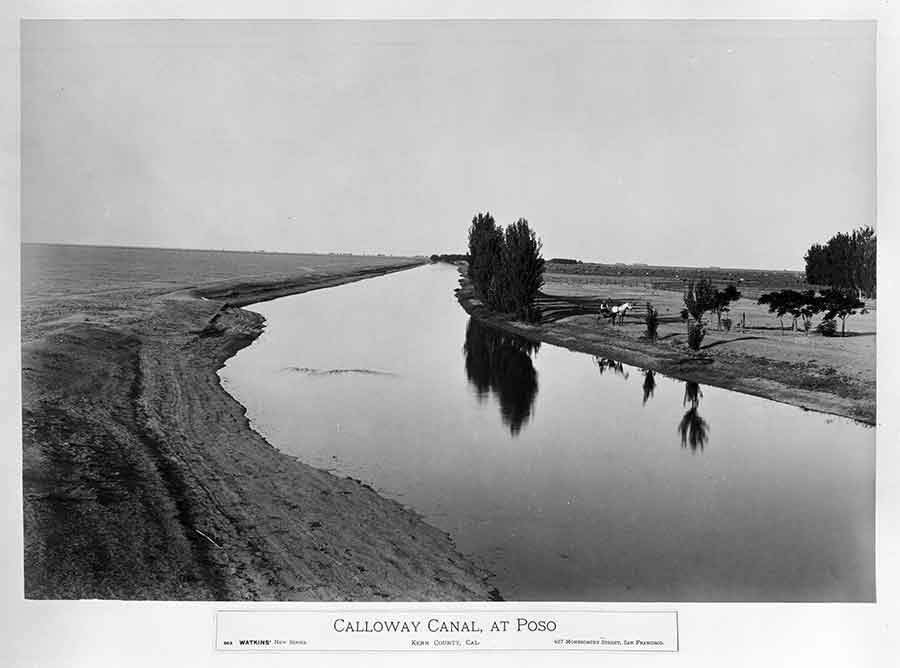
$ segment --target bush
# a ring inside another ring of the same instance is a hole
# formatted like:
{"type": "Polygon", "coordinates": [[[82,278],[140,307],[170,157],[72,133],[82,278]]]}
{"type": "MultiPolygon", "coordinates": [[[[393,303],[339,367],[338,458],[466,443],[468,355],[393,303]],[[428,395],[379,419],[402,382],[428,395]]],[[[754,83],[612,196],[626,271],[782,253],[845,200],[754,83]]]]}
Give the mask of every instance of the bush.
{"type": "Polygon", "coordinates": [[[820,292],[821,296],[820,298],[821,310],[825,311],[824,320],[829,321],[840,318],[842,323],[841,332],[842,337],[845,332],[845,326],[846,318],[857,313],[860,310],[865,311],[865,304],[857,298],[855,289],[839,288],[831,288],[820,292]]]}
{"type": "Polygon", "coordinates": [[[659,318],[658,312],[648,301],[647,306],[647,310],[645,318],[646,330],[646,337],[652,341],[656,340],[658,332],[659,318]]]}
{"type": "Polygon", "coordinates": [[[699,350],[701,343],[705,336],[706,332],[705,325],[701,322],[694,322],[689,325],[688,332],[688,346],[693,350],[699,350]]]}
{"type": "Polygon", "coordinates": [[[823,320],[817,327],[815,330],[824,336],[831,337],[837,336],[837,331],[836,322],[832,319],[823,320]]]}
{"type": "Polygon", "coordinates": [[[470,257],[466,254],[433,254],[429,257],[432,263],[443,262],[452,264],[458,262],[466,261],[466,262],[470,261],[470,257]]]}

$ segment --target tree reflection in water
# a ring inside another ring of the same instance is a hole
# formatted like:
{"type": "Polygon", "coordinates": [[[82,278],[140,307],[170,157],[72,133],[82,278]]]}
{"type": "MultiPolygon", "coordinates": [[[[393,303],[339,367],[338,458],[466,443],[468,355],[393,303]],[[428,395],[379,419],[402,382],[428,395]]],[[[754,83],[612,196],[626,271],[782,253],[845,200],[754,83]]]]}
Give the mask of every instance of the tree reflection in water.
{"type": "Polygon", "coordinates": [[[699,449],[702,451],[708,439],[709,425],[698,413],[699,402],[702,397],[702,392],[698,383],[686,380],[683,405],[691,405],[683,416],[678,426],[682,447],[690,447],[693,453],[699,449]]]}
{"type": "Polygon", "coordinates": [[[627,380],[629,375],[622,363],[611,359],[595,356],[595,360],[602,376],[607,370],[612,370],[614,374],[622,377],[627,380]]]}
{"type": "Polygon", "coordinates": [[[643,392],[643,405],[646,405],[647,401],[653,396],[656,387],[655,374],[654,370],[644,370],[644,379],[642,388],[643,392]]]}
{"type": "Polygon", "coordinates": [[[517,435],[530,417],[537,392],[537,374],[530,356],[539,349],[540,344],[516,335],[492,328],[470,318],[467,327],[464,347],[466,372],[469,380],[475,388],[480,401],[484,401],[489,393],[493,392],[499,401],[503,421],[509,428],[512,435],[517,435]]]}

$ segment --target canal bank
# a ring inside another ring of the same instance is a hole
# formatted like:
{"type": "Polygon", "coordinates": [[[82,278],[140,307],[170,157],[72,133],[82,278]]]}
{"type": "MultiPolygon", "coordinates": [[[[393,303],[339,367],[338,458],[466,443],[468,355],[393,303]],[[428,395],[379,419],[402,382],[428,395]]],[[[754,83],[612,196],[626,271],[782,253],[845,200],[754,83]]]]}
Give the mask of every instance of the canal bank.
{"type": "Polygon", "coordinates": [[[724,345],[711,346],[695,354],[681,341],[668,340],[652,343],[645,338],[643,322],[614,327],[598,322],[595,317],[579,317],[538,325],[524,323],[489,310],[477,295],[462,266],[456,297],[462,307],[473,317],[491,326],[520,335],[530,340],[549,343],[576,351],[607,357],[669,376],[761,397],[809,410],[850,418],[873,426],[876,420],[875,383],[862,381],[833,368],[819,366],[811,353],[807,358],[790,361],[734,352],[724,345]]]}
{"type": "Polygon", "coordinates": [[[378,493],[416,511],[428,523],[451,535],[459,551],[488,572],[505,600],[588,601],[774,601],[872,600],[874,588],[874,431],[861,424],[742,393],[673,378],[615,360],[531,341],[468,316],[452,293],[459,280],[455,266],[437,265],[253,306],[268,322],[265,334],[229,360],[220,373],[225,387],[246,409],[251,424],[276,448],[305,462],[370,484],[378,493]]]}
{"type": "Polygon", "coordinates": [[[326,270],[279,279],[237,279],[186,287],[171,294],[137,285],[125,299],[103,288],[77,295],[77,304],[63,297],[45,307],[55,312],[74,303],[77,312],[41,324],[23,345],[23,434],[25,595],[30,598],[89,598],[190,600],[486,600],[493,596],[482,572],[457,552],[448,536],[396,502],[383,498],[364,483],[314,468],[276,450],[248,425],[244,408],[222,389],[216,371],[227,359],[256,339],[263,331],[263,317],[235,306],[323,288],[418,266],[410,262],[393,266],[326,270]]]}

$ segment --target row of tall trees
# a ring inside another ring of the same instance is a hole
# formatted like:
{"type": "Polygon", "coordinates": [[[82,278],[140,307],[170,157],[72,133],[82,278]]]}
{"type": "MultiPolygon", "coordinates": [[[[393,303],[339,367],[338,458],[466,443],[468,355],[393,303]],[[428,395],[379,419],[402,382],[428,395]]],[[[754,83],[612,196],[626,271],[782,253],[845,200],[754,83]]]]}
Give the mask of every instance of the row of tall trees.
{"type": "Polygon", "coordinates": [[[544,260],[541,255],[542,244],[524,217],[504,228],[498,226],[490,213],[478,213],[472,220],[468,236],[469,259],[468,274],[476,290],[488,306],[495,311],[514,314],[519,318],[530,321],[539,320],[539,315],[533,303],[543,283],[544,260]]]}
{"type": "Polygon", "coordinates": [[[876,294],[876,237],[874,229],[868,226],[864,226],[849,233],[840,233],[833,236],[824,244],[817,243],[811,246],[804,257],[806,279],[808,283],[828,286],[846,291],[854,290],[858,297],[874,298],[876,294]]]}

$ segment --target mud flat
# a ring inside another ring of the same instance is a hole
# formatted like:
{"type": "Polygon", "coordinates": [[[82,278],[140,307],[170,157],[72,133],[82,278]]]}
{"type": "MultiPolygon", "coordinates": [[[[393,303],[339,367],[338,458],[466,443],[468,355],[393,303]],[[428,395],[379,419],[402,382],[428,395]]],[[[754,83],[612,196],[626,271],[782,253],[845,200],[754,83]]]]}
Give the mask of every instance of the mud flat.
{"type": "Polygon", "coordinates": [[[622,326],[612,326],[590,315],[579,315],[540,325],[529,325],[490,311],[477,296],[462,266],[457,298],[467,312],[479,320],[536,341],[543,341],[573,350],[610,358],[678,378],[758,396],[807,409],[851,418],[874,426],[876,419],[875,338],[874,304],[870,302],[870,313],[848,321],[852,334],[844,339],[781,331],[778,321],[755,304],[755,292],[734,305],[735,314],[746,311],[752,326],[742,331],[709,331],[700,351],[694,354],[686,345],[685,327],[680,319],[681,293],[645,282],[626,283],[617,277],[574,276],[570,274],[545,274],[545,292],[555,295],[596,296],[630,301],[642,307],[649,300],[661,314],[658,340],[652,343],[644,337],[645,326],[640,316],[630,316],[622,326]]]}
{"type": "Polygon", "coordinates": [[[484,600],[496,595],[486,584],[486,574],[457,552],[449,537],[397,503],[380,496],[364,483],[316,469],[278,451],[251,429],[242,406],[222,389],[216,372],[226,359],[261,334],[262,317],[239,306],[410,268],[422,262],[416,259],[313,256],[207,255],[192,251],[23,247],[23,458],[25,595],[30,598],[99,598],[178,600],[484,600]],[[197,279],[232,272],[245,277],[211,281],[197,279]]]}

